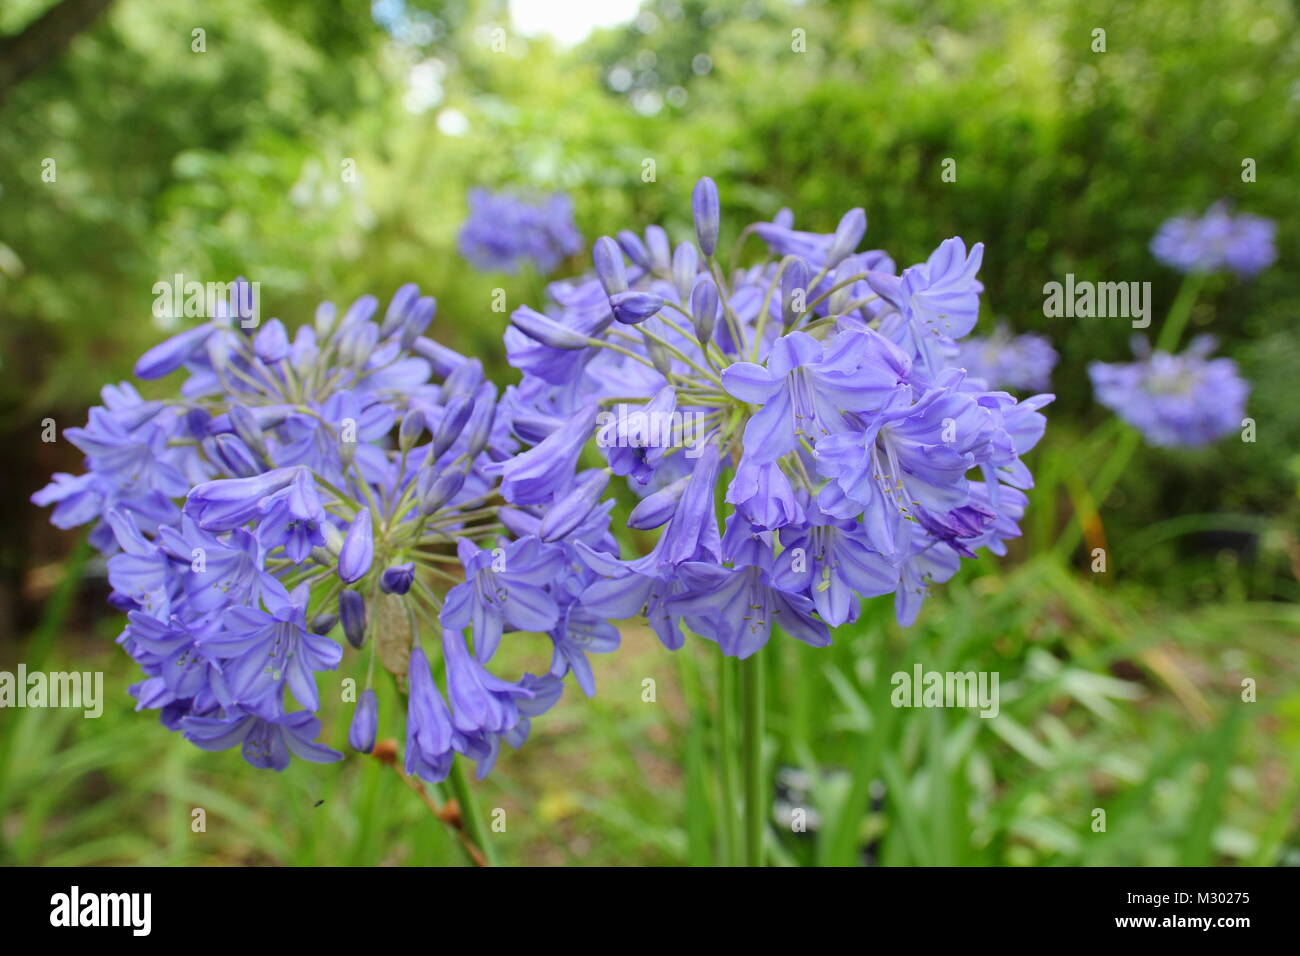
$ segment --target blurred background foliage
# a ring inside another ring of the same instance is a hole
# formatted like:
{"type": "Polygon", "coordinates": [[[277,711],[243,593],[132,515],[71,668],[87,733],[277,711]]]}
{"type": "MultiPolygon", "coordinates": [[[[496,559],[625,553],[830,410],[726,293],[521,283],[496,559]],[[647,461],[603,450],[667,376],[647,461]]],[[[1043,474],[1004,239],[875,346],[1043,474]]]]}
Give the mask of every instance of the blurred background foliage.
{"type": "MultiPolygon", "coordinates": [[[[777,841],[781,860],[833,862],[1280,862],[1293,853],[1300,696],[1295,659],[1300,463],[1296,128],[1300,128],[1300,42],[1293,3],[1265,0],[824,2],[647,0],[635,17],[570,47],[518,30],[501,0],[324,4],[300,0],[193,2],[12,0],[0,12],[0,55],[53,7],[108,7],[19,81],[0,86],[0,434],[9,457],[0,479],[0,667],[20,659],[107,669],[111,704],[99,722],[52,712],[0,715],[0,862],[423,862],[454,857],[455,848],[393,776],[354,756],[343,769],[296,766],[281,778],[250,770],[234,754],[202,755],[126,707],[128,674],[95,564],[69,559],[76,536],[55,533],[26,499],[53,470],[80,470],[74,448],[40,443],[42,421],[80,425],[101,384],[128,377],[135,357],[167,331],[151,313],[155,281],[248,277],[262,282],[262,311],[296,324],[325,299],[343,302],[414,280],[439,299],[438,337],[478,356],[507,384],[492,290],[505,289],[509,307],[542,300],[543,276],[476,274],[455,252],[472,185],[569,191],[586,239],[658,221],[677,237],[689,234],[689,187],[702,174],[720,183],[726,249],[743,224],[791,207],[799,227],[828,232],[848,205],[867,209],[868,240],[908,266],[950,234],[985,243],[986,316],[1049,336],[1062,357],[1027,535],[1008,562],[982,561],[936,597],[915,630],[903,634],[875,607],[822,658],[791,646],[770,656],[783,664],[771,743],[787,784],[823,811],[820,834],[777,841]],[[1213,278],[1193,315],[1192,331],[1212,331],[1252,383],[1258,442],[1226,440],[1200,452],[1142,449],[1106,499],[1087,543],[1104,540],[1113,559],[1106,575],[1091,575],[1086,554],[1052,553],[1100,449],[1086,438],[1106,416],[1091,400],[1086,363],[1124,359],[1132,332],[1125,320],[1044,318],[1042,285],[1052,280],[1151,281],[1157,326],[1180,280],[1146,250],[1159,222],[1222,198],[1278,221],[1279,262],[1252,282],[1213,278]],[[887,660],[998,669],[1024,693],[998,722],[948,714],[900,721],[878,691],[887,660]],[[204,844],[188,832],[188,806],[206,805],[240,836],[204,844]],[[1269,677],[1249,720],[1236,717],[1241,676],[1269,677]],[[1090,809],[1111,806],[1124,823],[1105,840],[1089,831],[1090,809]],[[939,178],[946,158],[956,160],[956,182],[939,178]],[[1256,182],[1242,182],[1244,159],[1255,160],[1256,182]]],[[[627,652],[597,661],[603,693],[592,702],[569,697],[522,755],[505,759],[486,786],[489,804],[518,807],[503,856],[521,862],[702,862],[719,834],[708,814],[709,766],[726,746],[690,714],[684,687],[711,681],[709,654],[667,656],[633,629],[627,652]],[[662,708],[639,703],[643,677],[659,679],[662,708]]]]}

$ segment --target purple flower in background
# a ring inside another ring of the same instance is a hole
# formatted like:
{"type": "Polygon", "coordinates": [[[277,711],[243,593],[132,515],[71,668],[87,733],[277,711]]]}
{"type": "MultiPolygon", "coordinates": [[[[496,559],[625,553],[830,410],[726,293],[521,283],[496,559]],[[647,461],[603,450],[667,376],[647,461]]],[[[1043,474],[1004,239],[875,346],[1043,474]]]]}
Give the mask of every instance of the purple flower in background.
{"type": "Polygon", "coordinates": [[[1160,351],[1150,352],[1145,339],[1136,339],[1135,346],[1139,361],[1125,364],[1093,363],[1088,368],[1097,400],[1141,433],[1148,443],[1161,447],[1198,446],[1208,444],[1242,427],[1249,385],[1239,374],[1236,363],[1229,358],[1209,358],[1216,344],[1211,336],[1198,336],[1183,354],[1173,355],[1160,351]]]}
{"type": "Polygon", "coordinates": [[[1200,217],[1182,216],[1171,218],[1161,225],[1151,243],[1151,252],[1160,261],[1182,272],[1197,272],[1232,271],[1243,277],[1253,276],[1272,264],[1276,257],[1274,242],[1276,224],[1271,220],[1245,213],[1233,214],[1227,202],[1221,201],[1214,204],[1200,217]]]}
{"type": "Polygon", "coordinates": [[[493,193],[477,187],[469,192],[469,216],[461,229],[458,242],[461,253],[476,268],[514,273],[527,261],[543,275],[552,272],[564,258],[578,253],[582,247],[582,237],[574,225],[572,204],[567,196],[558,195],[542,198],[530,198],[506,192],[493,193]]]}
{"type": "Polygon", "coordinates": [[[1058,360],[1058,355],[1047,338],[1033,333],[1013,334],[1005,323],[999,323],[988,337],[970,337],[961,342],[955,364],[966,369],[970,377],[981,379],[991,388],[1037,391],[1050,387],[1051,373],[1058,360]]]}

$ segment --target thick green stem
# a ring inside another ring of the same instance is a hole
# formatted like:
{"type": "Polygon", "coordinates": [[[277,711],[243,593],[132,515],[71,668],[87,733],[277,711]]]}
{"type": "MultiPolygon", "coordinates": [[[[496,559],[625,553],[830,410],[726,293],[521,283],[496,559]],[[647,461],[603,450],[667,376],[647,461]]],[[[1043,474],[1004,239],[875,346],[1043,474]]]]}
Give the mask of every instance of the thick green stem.
{"type": "Polygon", "coordinates": [[[744,825],[744,862],[746,866],[764,866],[764,842],[767,822],[769,789],[763,763],[764,717],[764,681],[763,660],[758,652],[740,663],[740,691],[742,719],[743,759],[745,802],[744,825]]]}
{"type": "Polygon", "coordinates": [[[456,798],[464,828],[490,865],[496,865],[496,855],[483,819],[474,800],[463,768],[464,760],[458,755],[453,761],[448,779],[456,798]]]}

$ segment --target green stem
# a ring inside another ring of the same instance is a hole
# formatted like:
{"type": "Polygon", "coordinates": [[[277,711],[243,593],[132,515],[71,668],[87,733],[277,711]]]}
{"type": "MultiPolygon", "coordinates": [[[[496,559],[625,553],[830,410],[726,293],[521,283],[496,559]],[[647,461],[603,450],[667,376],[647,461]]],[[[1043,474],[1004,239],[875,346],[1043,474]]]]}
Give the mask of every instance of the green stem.
{"type": "Polygon", "coordinates": [[[734,709],[734,688],[735,676],[733,659],[720,654],[718,658],[717,719],[716,729],[717,733],[718,765],[720,772],[721,810],[719,814],[720,828],[720,860],[723,866],[735,865],[739,855],[739,837],[737,823],[736,781],[737,777],[736,754],[732,729],[734,709]]]}
{"type": "Polygon", "coordinates": [[[1156,350],[1171,353],[1176,349],[1187,323],[1205,277],[1203,273],[1189,273],[1185,276],[1160,332],[1155,346],[1156,350]]]}
{"type": "Polygon", "coordinates": [[[767,824],[768,784],[763,765],[764,709],[764,683],[763,660],[759,653],[755,653],[740,663],[740,688],[743,735],[743,759],[745,791],[744,840],[744,861],[746,866],[759,867],[764,865],[764,838],[767,824]]]}
{"type": "Polygon", "coordinates": [[[458,756],[453,760],[448,780],[456,797],[463,823],[472,840],[483,854],[489,865],[495,866],[497,862],[495,852],[464,772],[464,759],[458,756]]]}

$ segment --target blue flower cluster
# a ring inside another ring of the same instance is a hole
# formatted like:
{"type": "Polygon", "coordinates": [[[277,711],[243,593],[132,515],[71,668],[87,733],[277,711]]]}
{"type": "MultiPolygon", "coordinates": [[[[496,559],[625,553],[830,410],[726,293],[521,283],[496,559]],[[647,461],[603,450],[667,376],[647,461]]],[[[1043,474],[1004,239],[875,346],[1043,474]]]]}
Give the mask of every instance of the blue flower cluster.
{"type": "Polygon", "coordinates": [[[504,343],[523,379],[500,396],[478,363],[426,338],[436,304],[409,284],[385,308],[367,295],[339,314],[328,302],[293,335],[275,318],[258,325],[242,281],[212,319],[149,350],[135,368],[143,380],[187,372],[175,398],[147,401],[128,383],[107,387],[85,426],[64,433],[87,457],[84,475],[60,474],[34,497],[62,528],[92,524],[91,540],[107,556],[112,603],[128,615],[119,642],[146,674],[131,694],[202,749],[240,748],[253,765],[283,769],[292,755],[325,762],[341,755],[318,741],[319,675],[338,668],[347,645],[372,657],[347,736],[353,749],[371,751],[380,725],[372,666],[377,659],[407,693],[406,770],[434,783],[446,778],[458,753],[490,770],[503,741],[520,746],[534,718],[556,703],[569,673],[586,695],[596,691],[588,655],[618,648],[616,621],[643,614],[666,646],[680,648],[688,630],[716,642],[727,656],[749,657],[777,627],[812,645],[828,645],[831,629],[857,619],[862,599],[893,594],[898,621],[912,623],[930,589],[983,547],[1000,554],[1017,534],[1032,477],[1022,458],[1044,434],[1046,394],[1019,400],[963,370],[960,346],[979,316],[981,246],[949,238],[925,261],[900,271],[884,251],[858,252],[867,218],[851,209],[831,235],[795,230],[789,212],[745,229],[771,250],[760,262],[725,270],[715,255],[721,219],[715,184],[702,179],[692,196],[696,239],[673,245],[659,226],[596,242],[593,275],[551,283],[548,310],[516,309],[504,343]],[[487,669],[507,635],[523,632],[549,638],[550,666],[509,681],[487,669]],[[660,534],[646,554],[624,559],[611,530],[613,476],[638,496],[627,526],[660,534]]]}
{"type": "Polygon", "coordinates": [[[470,213],[459,234],[459,247],[463,257],[478,269],[515,273],[528,261],[542,275],[552,273],[563,259],[581,251],[583,244],[581,235],[574,225],[572,204],[568,197],[561,194],[534,200],[528,199],[506,192],[494,193],[478,188],[470,191],[468,198],[470,213]]]}
{"type": "Polygon", "coordinates": [[[955,364],[965,368],[970,377],[982,379],[990,386],[1018,391],[1039,391],[1050,387],[1051,373],[1058,360],[1058,355],[1046,337],[1032,333],[1014,334],[1005,323],[999,323],[991,335],[984,337],[971,336],[960,343],[960,349],[955,364]]]}
{"type": "Polygon", "coordinates": [[[1089,371],[1097,400],[1141,433],[1150,444],[1165,447],[1194,447],[1209,443],[1241,428],[1250,386],[1239,375],[1236,363],[1228,358],[1208,358],[1216,343],[1210,335],[1197,336],[1183,354],[1173,355],[1159,350],[1152,352],[1145,338],[1135,338],[1134,348],[1139,360],[1133,363],[1091,363],[1089,371]]]}
{"type": "MultiPolygon", "coordinates": [[[[140,708],[158,709],[164,724],[208,751],[237,747],[254,766],[284,769],[293,754],[311,761],[335,761],[342,755],[319,742],[317,675],[338,668],[345,643],[374,655],[409,688],[406,769],[436,783],[446,776],[457,751],[489,770],[503,739],[517,746],[528,733],[530,719],[555,704],[570,669],[588,694],[594,690],[585,653],[613,649],[618,633],[575,603],[595,574],[574,566],[575,547],[612,550],[605,511],[558,527],[545,515],[515,514],[506,524],[495,506],[502,467],[519,447],[480,364],[425,337],[436,303],[411,284],[401,288],[381,315],[376,298],[363,296],[340,314],[329,302],[291,336],[279,319],[259,324],[248,313],[249,287],[240,281],[212,319],[149,350],[135,366],[138,377],[152,380],[183,368],[187,374],[176,398],[145,401],[129,383],[106,387],[86,426],[63,433],[87,457],[84,475],[58,474],[32,501],[54,507],[52,522],[63,528],[92,524],[91,540],[106,556],[112,603],[128,615],[119,643],[146,674],[131,690],[140,708]],[[550,633],[553,659],[549,673],[507,682],[487,670],[504,632],[523,630],[550,633]],[[418,636],[439,634],[446,695],[439,689],[418,636]]],[[[356,750],[372,750],[378,729],[376,698],[368,679],[355,708],[349,739],[356,750]]]]}
{"type": "Polygon", "coordinates": [[[1232,214],[1227,202],[1214,203],[1201,217],[1174,217],[1162,224],[1151,242],[1151,252],[1160,261],[1182,272],[1201,272],[1232,271],[1243,277],[1253,276],[1272,264],[1276,257],[1274,242],[1276,225],[1272,220],[1248,214],[1232,214]]]}
{"type": "Polygon", "coordinates": [[[884,251],[857,252],[868,223],[862,209],[848,211],[832,235],[795,230],[789,211],[743,231],[764,241],[772,253],[756,264],[725,269],[715,255],[720,225],[717,186],[704,178],[692,194],[696,239],[674,245],[661,227],[600,238],[593,249],[594,275],[550,284],[547,311],[515,310],[505,340],[510,361],[524,376],[506,395],[515,433],[535,446],[502,464],[502,495],[539,522],[541,540],[588,518],[613,474],[641,497],[627,522],[633,529],[663,529],[649,553],[627,561],[568,533],[568,543],[584,570],[573,611],[599,621],[644,615],[667,648],[683,644],[683,625],[733,656],[748,657],[765,644],[774,626],[814,646],[830,643],[830,629],[856,619],[862,598],[894,594],[897,619],[906,626],[916,618],[931,583],[946,580],[982,547],[1002,555],[1005,541],[1016,536],[1032,478],[1021,458],[1042,437],[1049,394],[1019,400],[970,377],[957,363],[960,341],[976,324],[982,287],[976,278],[983,247],[948,238],[927,260],[901,271],[884,251]],[[594,430],[606,467],[582,468],[582,453],[594,430]]]}

